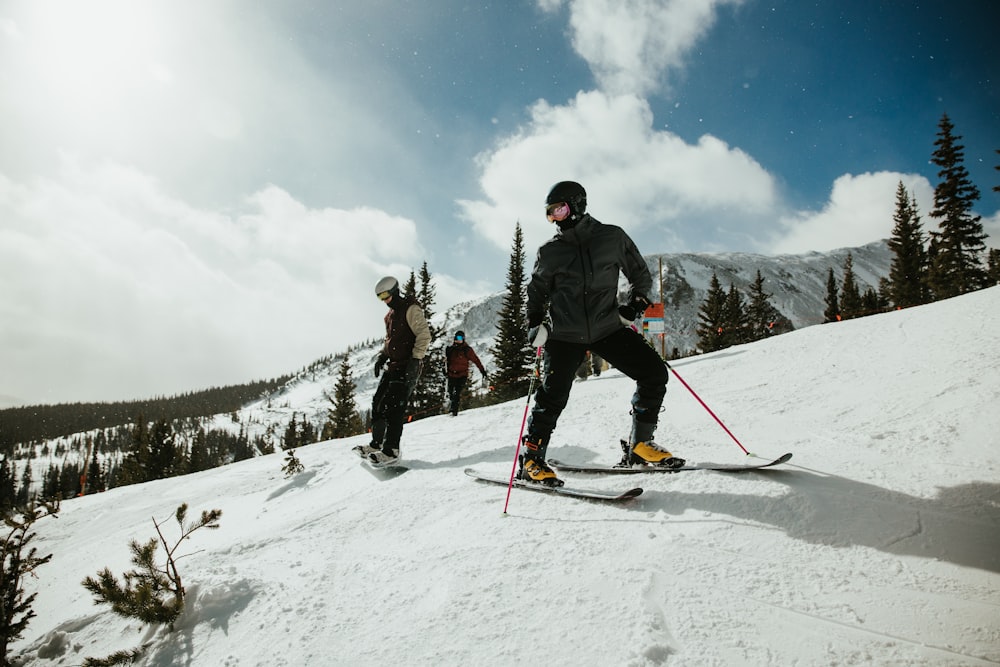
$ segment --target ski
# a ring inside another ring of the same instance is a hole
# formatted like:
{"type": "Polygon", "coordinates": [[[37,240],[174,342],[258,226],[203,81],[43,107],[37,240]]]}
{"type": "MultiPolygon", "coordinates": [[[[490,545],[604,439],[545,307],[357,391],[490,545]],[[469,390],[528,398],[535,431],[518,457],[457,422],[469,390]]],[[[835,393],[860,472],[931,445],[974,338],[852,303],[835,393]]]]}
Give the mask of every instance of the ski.
{"type": "Polygon", "coordinates": [[[672,473],[687,471],[704,470],[723,472],[741,472],[765,469],[785,463],[791,459],[792,453],[787,453],[772,461],[758,464],[695,464],[672,468],[650,466],[634,467],[619,467],[600,465],[567,463],[554,459],[548,459],[547,463],[553,468],[564,472],[619,474],[672,473]]]}
{"type": "MultiPolygon", "coordinates": [[[[591,489],[585,489],[563,486],[549,486],[515,479],[512,484],[517,488],[577,498],[611,502],[620,502],[629,500],[642,494],[643,489],[639,487],[633,488],[622,492],[591,489]]],[[[479,481],[505,486],[509,485],[509,479],[480,473],[468,467],[464,473],[479,481]]]]}

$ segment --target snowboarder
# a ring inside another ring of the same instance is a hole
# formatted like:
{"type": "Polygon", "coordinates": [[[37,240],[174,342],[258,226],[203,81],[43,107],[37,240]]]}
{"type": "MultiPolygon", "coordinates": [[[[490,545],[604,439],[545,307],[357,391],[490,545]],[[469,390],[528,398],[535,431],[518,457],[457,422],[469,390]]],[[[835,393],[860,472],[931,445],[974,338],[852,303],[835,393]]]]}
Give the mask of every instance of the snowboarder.
{"type": "Polygon", "coordinates": [[[479,370],[484,381],[487,375],[483,365],[473,349],[466,343],[464,330],[455,332],[453,344],[445,347],[446,363],[447,388],[450,404],[450,412],[452,416],[458,416],[461,394],[468,379],[470,361],[476,365],[479,370]]]}
{"type": "Polygon", "coordinates": [[[557,420],[568,401],[575,374],[588,349],[637,382],[631,402],[632,424],[623,463],[629,465],[637,463],[673,467],[685,463],[652,440],[668,379],[667,368],[653,348],[630,326],[650,304],[647,296],[652,286],[652,277],[635,243],[620,227],[603,224],[586,212],[587,200],[585,189],[578,183],[563,180],[552,187],[546,199],[546,216],[559,227],[554,237],[540,246],[528,285],[526,310],[529,344],[545,348],[543,379],[536,393],[520,458],[520,478],[555,486],[563,485],[546,462],[546,451],[557,420]],[[617,304],[619,273],[631,284],[626,305],[617,304]]]}
{"type": "Polygon", "coordinates": [[[399,459],[401,436],[408,402],[419,377],[424,357],[429,347],[431,335],[423,310],[412,295],[401,295],[398,280],[388,275],[377,282],[375,289],[377,297],[387,305],[389,310],[384,319],[386,330],[385,341],[374,365],[374,374],[381,377],[372,401],[372,440],[370,444],[358,446],[352,449],[361,456],[378,465],[392,464],[399,459]]]}

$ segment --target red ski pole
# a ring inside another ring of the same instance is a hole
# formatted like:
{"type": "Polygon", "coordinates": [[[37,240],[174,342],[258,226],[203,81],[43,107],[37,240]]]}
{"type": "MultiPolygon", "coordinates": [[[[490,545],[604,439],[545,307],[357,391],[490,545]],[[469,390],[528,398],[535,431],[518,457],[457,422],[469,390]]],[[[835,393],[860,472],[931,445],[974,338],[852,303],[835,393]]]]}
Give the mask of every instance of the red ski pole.
{"type": "Polygon", "coordinates": [[[741,443],[730,430],[702,399],[665,359],[663,362],[667,367],[684,386],[715,420],[740,448],[746,455],[750,456],[751,454],[741,443]]]}
{"type": "Polygon", "coordinates": [[[540,374],[540,363],[542,352],[542,347],[538,346],[536,351],[535,362],[535,372],[530,379],[528,392],[520,429],[518,437],[514,460],[508,486],[503,514],[507,515],[507,509],[513,484],[513,480],[516,473],[522,440],[535,380],[540,374]]]}

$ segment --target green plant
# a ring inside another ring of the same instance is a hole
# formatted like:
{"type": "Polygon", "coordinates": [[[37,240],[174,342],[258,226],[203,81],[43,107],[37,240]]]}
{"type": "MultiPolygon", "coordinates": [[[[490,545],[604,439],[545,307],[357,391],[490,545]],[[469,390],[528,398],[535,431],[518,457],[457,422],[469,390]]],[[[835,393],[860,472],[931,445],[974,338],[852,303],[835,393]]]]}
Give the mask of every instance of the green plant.
{"type": "Polygon", "coordinates": [[[137,568],[124,573],[122,583],[106,568],[99,572],[96,578],[86,577],[81,584],[95,596],[95,604],[109,603],[114,612],[124,617],[137,619],[145,623],[166,623],[172,632],[174,622],[183,610],[185,592],[176,562],[184,556],[177,556],[177,551],[183,541],[199,528],[218,528],[222,510],[203,511],[199,520],[189,524],[185,522],[188,507],[186,503],[178,507],[174,516],[180,528],[180,537],[173,546],[169,545],[161,529],[161,523],[153,520],[158,537],[142,544],[134,540],[130,543],[132,562],[137,568]],[[155,561],[158,544],[163,544],[166,554],[166,562],[159,566],[155,561]]]}
{"type": "Polygon", "coordinates": [[[294,449],[288,449],[286,453],[284,464],[282,469],[286,478],[289,478],[305,470],[304,466],[295,454],[294,449]]]}
{"type": "Polygon", "coordinates": [[[0,570],[0,665],[8,666],[7,651],[9,643],[21,637],[29,622],[37,614],[30,608],[37,594],[25,596],[22,582],[25,575],[37,576],[34,571],[52,558],[52,554],[40,557],[34,547],[27,549],[28,545],[36,535],[30,530],[36,521],[46,516],[56,516],[59,509],[58,502],[45,502],[38,506],[33,505],[4,512],[2,521],[9,529],[2,543],[2,566],[0,570]]]}

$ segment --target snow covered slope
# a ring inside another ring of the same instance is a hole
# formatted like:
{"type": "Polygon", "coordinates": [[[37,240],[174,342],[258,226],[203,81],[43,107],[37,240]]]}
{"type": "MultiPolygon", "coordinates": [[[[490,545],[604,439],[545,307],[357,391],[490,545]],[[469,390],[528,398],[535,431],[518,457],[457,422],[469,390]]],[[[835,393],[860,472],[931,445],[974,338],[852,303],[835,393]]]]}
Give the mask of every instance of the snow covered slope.
{"type": "MultiPolygon", "coordinates": [[[[611,489],[641,483],[646,492],[631,504],[612,506],[514,490],[507,515],[502,514],[506,489],[474,482],[461,473],[466,466],[509,475],[525,401],[414,422],[404,430],[403,449],[411,470],[392,480],[370,472],[348,450],[365,437],[319,443],[297,450],[306,472],[285,480],[280,453],[189,476],[118,489],[65,503],[60,517],[37,524],[39,552],[56,554],[28,584],[38,614],[14,652],[29,667],[80,665],[82,659],[149,642],[141,665],[234,666],[547,664],[558,665],[983,665],[1000,663],[1000,304],[998,287],[927,306],[802,330],[762,342],[676,362],[675,369],[753,453],[766,457],[794,451],[792,463],[768,472],[733,475],[704,472],[622,478],[562,475],[570,483],[611,489]],[[221,529],[194,534],[180,563],[190,602],[173,635],[123,620],[93,603],[79,581],[106,566],[118,574],[129,568],[127,543],[155,535],[151,518],[167,519],[182,501],[194,511],[222,508],[221,529]]],[[[627,422],[632,383],[612,371],[576,385],[549,453],[578,461],[614,461],[627,422]]],[[[747,458],[675,378],[670,385],[658,439],[678,454],[695,461],[738,462],[747,458]]]]}

